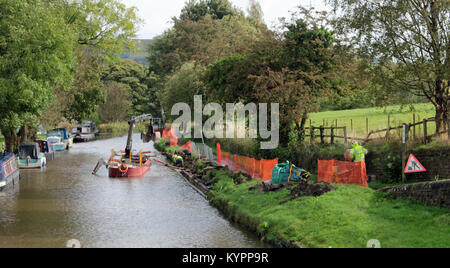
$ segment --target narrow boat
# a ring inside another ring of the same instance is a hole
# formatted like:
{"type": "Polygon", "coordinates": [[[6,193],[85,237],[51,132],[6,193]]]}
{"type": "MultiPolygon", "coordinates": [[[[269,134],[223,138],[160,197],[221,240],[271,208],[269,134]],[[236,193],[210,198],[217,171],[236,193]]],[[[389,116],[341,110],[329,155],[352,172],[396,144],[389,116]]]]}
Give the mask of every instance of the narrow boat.
{"type": "Polygon", "coordinates": [[[52,151],[56,152],[59,151],[65,151],[66,149],[66,145],[62,140],[61,134],[58,131],[57,133],[51,132],[51,133],[47,135],[47,140],[51,147],[52,147],[52,151]]]}
{"type": "Polygon", "coordinates": [[[54,151],[53,151],[52,147],[47,140],[37,140],[35,141],[39,146],[40,148],[40,152],[45,154],[45,155],[47,162],[47,163],[53,160],[55,155],[54,151]]]}
{"type": "Polygon", "coordinates": [[[4,156],[3,157],[1,153],[0,155],[0,191],[1,191],[7,188],[8,186],[13,185],[18,182],[20,175],[15,156],[13,153],[11,153],[4,156]]]}
{"type": "Polygon", "coordinates": [[[68,130],[64,128],[57,128],[59,129],[55,129],[51,131],[55,133],[58,132],[62,133],[61,134],[61,142],[62,142],[66,145],[66,149],[68,150],[72,148],[73,146],[74,141],[74,137],[70,134],[68,130]]]}
{"type": "Polygon", "coordinates": [[[18,165],[20,169],[27,169],[44,168],[46,165],[46,159],[45,154],[40,152],[39,144],[35,143],[23,143],[19,145],[19,151],[17,161],[18,161],[18,165]]]}
{"type": "Polygon", "coordinates": [[[98,135],[98,131],[95,123],[90,121],[86,121],[82,123],[84,124],[79,124],[77,127],[72,130],[72,133],[74,137],[74,141],[77,142],[87,142],[93,140],[98,135]]]}

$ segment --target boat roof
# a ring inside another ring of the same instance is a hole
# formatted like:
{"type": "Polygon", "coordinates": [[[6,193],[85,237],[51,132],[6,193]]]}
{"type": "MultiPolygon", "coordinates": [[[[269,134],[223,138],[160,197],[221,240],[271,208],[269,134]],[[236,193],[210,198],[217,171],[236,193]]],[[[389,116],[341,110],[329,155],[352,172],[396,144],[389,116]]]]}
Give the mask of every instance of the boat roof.
{"type": "Polygon", "coordinates": [[[31,143],[30,142],[26,143],[23,143],[19,145],[19,157],[22,158],[26,158],[29,156],[33,159],[38,159],[40,151],[40,149],[39,144],[35,143],[31,143]]]}

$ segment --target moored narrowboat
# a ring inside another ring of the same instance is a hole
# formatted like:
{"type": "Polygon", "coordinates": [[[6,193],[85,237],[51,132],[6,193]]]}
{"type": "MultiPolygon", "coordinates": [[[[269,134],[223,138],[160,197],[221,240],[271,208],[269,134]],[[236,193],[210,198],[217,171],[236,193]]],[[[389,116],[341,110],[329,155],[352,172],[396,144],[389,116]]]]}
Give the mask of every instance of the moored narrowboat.
{"type": "Polygon", "coordinates": [[[35,143],[23,143],[19,145],[19,151],[17,160],[19,168],[22,169],[31,169],[44,168],[46,165],[46,159],[45,154],[40,152],[39,144],[35,143]]]}
{"type": "Polygon", "coordinates": [[[45,154],[46,159],[47,163],[53,160],[55,155],[54,151],[53,151],[52,147],[49,143],[48,141],[44,140],[36,140],[35,142],[39,145],[40,149],[40,152],[45,154]]]}
{"type": "Polygon", "coordinates": [[[67,151],[73,147],[74,137],[70,134],[68,130],[64,128],[59,128],[51,131],[52,133],[59,132],[61,133],[61,142],[63,142],[66,146],[67,151]]]}
{"type": "Polygon", "coordinates": [[[77,142],[87,142],[93,140],[99,133],[97,127],[95,123],[90,121],[85,121],[72,130],[72,133],[74,137],[74,141],[77,142]]]}
{"type": "Polygon", "coordinates": [[[1,191],[7,188],[8,186],[13,185],[18,182],[20,175],[15,156],[13,153],[11,153],[4,156],[3,157],[1,153],[0,155],[0,191],[1,191]]]}
{"type": "Polygon", "coordinates": [[[58,151],[65,151],[66,149],[66,144],[63,142],[62,141],[61,134],[59,133],[54,133],[52,132],[51,134],[47,136],[47,140],[50,145],[51,146],[53,151],[57,152],[58,151]]]}

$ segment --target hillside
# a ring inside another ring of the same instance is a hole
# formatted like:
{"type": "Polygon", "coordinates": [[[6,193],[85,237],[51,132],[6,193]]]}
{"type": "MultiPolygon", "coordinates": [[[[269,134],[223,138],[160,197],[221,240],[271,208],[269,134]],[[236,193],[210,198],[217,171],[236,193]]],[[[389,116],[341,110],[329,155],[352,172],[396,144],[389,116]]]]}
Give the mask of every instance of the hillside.
{"type": "Polygon", "coordinates": [[[146,66],[148,65],[148,62],[146,58],[147,56],[146,52],[148,47],[153,41],[153,39],[138,39],[135,41],[139,42],[138,48],[138,52],[136,53],[132,53],[126,49],[124,53],[121,56],[122,59],[136,61],[136,62],[146,66]]]}

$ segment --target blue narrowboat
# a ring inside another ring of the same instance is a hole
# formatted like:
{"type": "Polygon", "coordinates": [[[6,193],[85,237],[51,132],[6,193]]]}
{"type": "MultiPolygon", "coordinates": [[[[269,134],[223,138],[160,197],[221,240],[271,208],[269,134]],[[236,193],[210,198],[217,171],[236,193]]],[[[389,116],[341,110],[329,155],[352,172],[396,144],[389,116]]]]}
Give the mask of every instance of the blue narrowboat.
{"type": "Polygon", "coordinates": [[[4,156],[0,153],[0,191],[1,191],[10,185],[12,185],[18,182],[20,174],[17,165],[16,159],[14,154],[11,153],[4,156]]]}
{"type": "Polygon", "coordinates": [[[47,140],[48,142],[51,146],[53,151],[65,151],[67,147],[66,143],[63,142],[63,135],[61,132],[57,131],[51,131],[47,133],[47,140]]]}
{"type": "Polygon", "coordinates": [[[47,136],[58,133],[60,133],[61,141],[62,142],[66,145],[66,148],[64,148],[68,150],[71,149],[73,147],[73,143],[74,139],[67,129],[63,128],[58,128],[58,129],[51,130],[47,136]]]}

